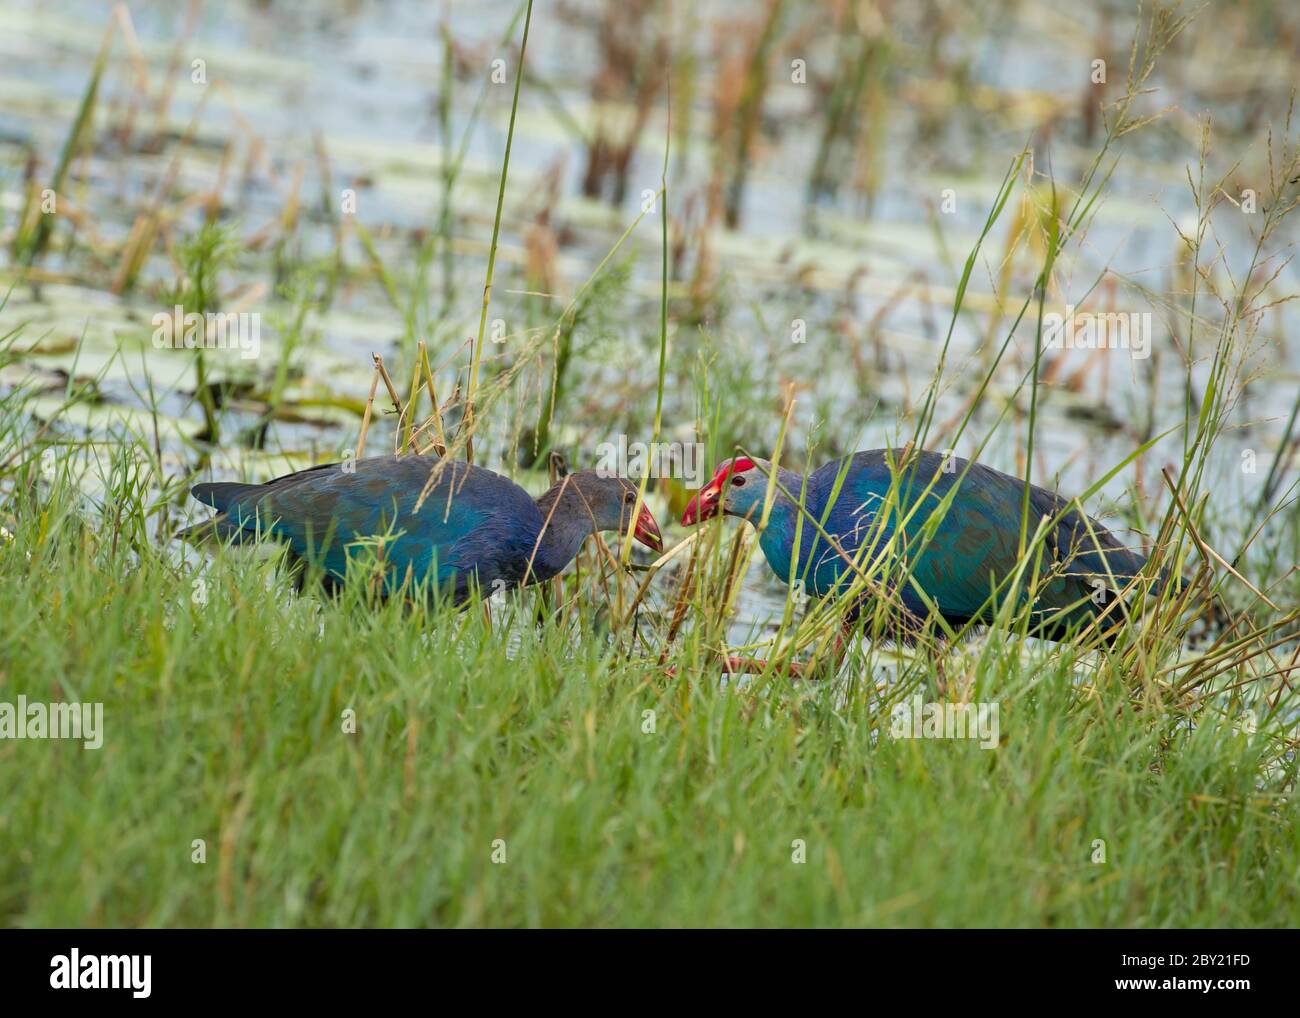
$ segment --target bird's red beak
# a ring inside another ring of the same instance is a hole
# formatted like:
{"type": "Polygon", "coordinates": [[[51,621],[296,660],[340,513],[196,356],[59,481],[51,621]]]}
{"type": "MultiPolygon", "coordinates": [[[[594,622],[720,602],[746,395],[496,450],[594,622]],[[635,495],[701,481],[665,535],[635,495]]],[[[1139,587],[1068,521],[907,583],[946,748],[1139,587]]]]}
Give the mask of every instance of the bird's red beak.
{"type": "Polygon", "coordinates": [[[721,500],[722,485],[727,475],[725,471],[721,471],[690,500],[682,516],[682,524],[687,526],[710,519],[718,514],[721,500]]]}
{"type": "Polygon", "coordinates": [[[657,552],[662,551],[663,546],[661,534],[656,521],[648,506],[643,504],[634,529],[634,537],[640,542],[652,550],[657,552]]]}

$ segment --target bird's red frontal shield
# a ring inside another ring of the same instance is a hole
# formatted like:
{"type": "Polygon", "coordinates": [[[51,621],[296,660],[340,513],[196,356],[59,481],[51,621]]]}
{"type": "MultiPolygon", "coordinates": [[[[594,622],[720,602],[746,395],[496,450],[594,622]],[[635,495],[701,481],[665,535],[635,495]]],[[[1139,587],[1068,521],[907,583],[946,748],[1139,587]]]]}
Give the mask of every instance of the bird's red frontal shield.
{"type": "Polygon", "coordinates": [[[691,499],[682,516],[683,525],[691,525],[698,522],[702,522],[718,514],[721,501],[721,493],[727,479],[735,473],[743,473],[755,467],[754,461],[741,457],[721,463],[710,482],[691,499]]]}

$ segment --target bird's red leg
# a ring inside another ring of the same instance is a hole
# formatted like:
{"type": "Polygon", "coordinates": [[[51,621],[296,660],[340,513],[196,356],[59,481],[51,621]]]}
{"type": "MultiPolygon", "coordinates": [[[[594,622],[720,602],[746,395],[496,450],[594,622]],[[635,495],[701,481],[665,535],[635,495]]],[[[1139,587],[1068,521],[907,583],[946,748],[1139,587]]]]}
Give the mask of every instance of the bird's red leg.
{"type": "MultiPolygon", "coordinates": [[[[806,664],[793,662],[780,666],[778,671],[792,678],[814,680],[834,677],[838,672],[848,651],[850,643],[850,630],[846,623],[837,634],[834,640],[829,660],[820,663],[817,668],[812,669],[806,664]]],[[[736,674],[748,672],[755,673],[763,671],[767,665],[767,660],[728,655],[724,660],[724,667],[729,673],[736,674]]]]}
{"type": "MultiPolygon", "coordinates": [[[[846,623],[835,637],[830,659],[815,670],[810,669],[807,664],[792,661],[778,666],[777,672],[790,678],[815,680],[825,677],[833,677],[838,671],[847,653],[850,643],[850,628],[846,623]]],[[[722,667],[729,675],[762,673],[768,666],[769,660],[737,655],[724,655],[721,660],[722,667]]],[[[674,666],[667,669],[667,674],[671,677],[675,676],[677,670],[674,666]]]]}
{"type": "MultiPolygon", "coordinates": [[[[735,655],[723,655],[720,660],[723,670],[732,675],[762,673],[768,666],[768,660],[735,655]]],[[[804,665],[796,662],[790,662],[779,667],[777,671],[791,678],[803,678],[806,670],[804,665]]],[[[671,678],[676,676],[677,671],[676,666],[671,666],[666,669],[667,675],[671,678]]]]}
{"type": "MultiPolygon", "coordinates": [[[[762,672],[768,665],[768,660],[740,656],[728,655],[723,658],[723,667],[729,674],[756,673],[762,672]]],[[[793,678],[803,678],[805,673],[805,666],[796,662],[789,662],[778,667],[777,671],[793,678]]]]}

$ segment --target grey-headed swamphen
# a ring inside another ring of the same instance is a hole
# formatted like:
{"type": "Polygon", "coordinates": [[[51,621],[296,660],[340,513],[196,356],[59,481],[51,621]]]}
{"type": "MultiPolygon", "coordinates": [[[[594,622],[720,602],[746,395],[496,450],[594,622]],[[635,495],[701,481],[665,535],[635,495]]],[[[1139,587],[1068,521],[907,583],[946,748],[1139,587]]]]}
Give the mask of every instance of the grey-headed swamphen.
{"type": "MultiPolygon", "coordinates": [[[[843,593],[858,572],[867,572],[880,555],[896,554],[905,567],[876,572],[876,580],[893,588],[902,618],[891,638],[907,640],[930,614],[927,598],[953,628],[988,621],[1005,599],[1018,564],[1024,481],[968,460],[926,451],[905,459],[903,450],[864,451],[823,466],[807,476],[803,515],[796,504],[806,483],[802,475],[782,468],[760,545],[770,566],[783,582],[802,581],[805,593],[818,598],[843,593]],[[926,522],[956,485],[951,503],[927,539],[926,522]],[[798,564],[794,563],[796,524],[802,514],[798,564]],[[888,502],[890,510],[877,522],[878,509],[888,502]],[[835,543],[828,542],[811,521],[815,520],[835,543]]],[[[1030,635],[1061,641],[1098,616],[1120,590],[1133,581],[1147,560],[1145,555],[1126,547],[1105,527],[1068,506],[1066,498],[1030,484],[1028,533],[1032,537],[1041,517],[1054,519],[1046,538],[1033,602],[1030,635]]],[[[757,522],[765,501],[771,464],[740,457],[721,463],[710,482],[691,500],[681,519],[687,525],[724,513],[757,522]]],[[[1021,605],[1025,603],[1030,583],[1027,571],[1017,587],[1021,605]]],[[[732,658],[733,670],[746,670],[764,663],[732,658]]],[[[844,610],[849,624],[863,607],[861,599],[844,610]]],[[[1105,630],[1121,619],[1113,610],[1100,621],[1105,630]]]]}
{"type": "Polygon", "coordinates": [[[654,517],[644,504],[633,522],[638,488],[627,480],[584,470],[562,478],[547,492],[534,500],[522,487],[490,470],[433,456],[397,455],[317,466],[260,484],[218,482],[195,485],[192,496],[220,511],[216,517],[177,536],[207,532],[238,541],[270,536],[287,544],[295,559],[318,563],[331,584],[345,580],[349,560],[368,544],[381,543],[387,590],[391,594],[410,579],[413,588],[436,586],[460,602],[501,589],[550,579],[570,564],[584,540],[594,532],[631,530],[640,542],[658,551],[663,543],[654,517]],[[416,504],[439,463],[442,467],[417,513],[416,504]]]}

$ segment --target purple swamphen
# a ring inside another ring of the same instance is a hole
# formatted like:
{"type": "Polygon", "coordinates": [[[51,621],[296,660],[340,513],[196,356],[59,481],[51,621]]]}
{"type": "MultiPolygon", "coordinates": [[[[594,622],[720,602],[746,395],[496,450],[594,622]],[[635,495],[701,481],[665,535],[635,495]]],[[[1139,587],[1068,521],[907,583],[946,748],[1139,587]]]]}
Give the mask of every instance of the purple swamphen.
{"type": "MultiPolygon", "coordinates": [[[[891,638],[908,640],[930,614],[929,601],[951,627],[990,621],[1009,593],[1018,566],[1024,481],[965,459],[924,451],[906,459],[903,449],[865,451],[820,467],[805,478],[792,470],[778,469],[775,495],[759,543],[770,566],[783,582],[802,582],[804,593],[817,597],[835,596],[887,552],[903,565],[874,573],[876,582],[893,590],[901,619],[891,638]],[[802,515],[797,565],[794,561],[796,524],[802,515]],[[930,518],[948,496],[952,499],[941,519],[930,518]],[[802,493],[806,514],[797,508],[802,493]]],[[[1097,617],[1139,573],[1147,556],[1126,547],[1105,527],[1069,506],[1066,498],[1030,484],[1028,534],[1032,536],[1042,516],[1053,520],[1045,538],[1032,605],[1030,635],[1061,641],[1097,617]]],[[[721,463],[710,482],[689,502],[681,521],[688,525],[723,513],[759,522],[772,466],[765,461],[740,457],[721,463]]],[[[1016,587],[1018,606],[1026,605],[1031,586],[1027,569],[1016,587]]],[[[863,607],[860,598],[845,609],[846,629],[863,607]]],[[[1105,630],[1121,617],[1112,610],[1099,623],[1105,630]]],[[[737,659],[743,667],[763,664],[737,659]]]]}
{"type": "Polygon", "coordinates": [[[313,467],[260,484],[218,482],[195,485],[192,496],[220,511],[216,517],[177,536],[207,533],[241,542],[267,536],[287,544],[294,559],[317,563],[331,585],[345,579],[349,560],[367,545],[377,549],[384,562],[386,591],[393,594],[405,584],[448,591],[458,604],[501,589],[550,579],[570,564],[584,540],[595,532],[632,530],[637,540],[657,551],[663,546],[656,520],[644,504],[634,519],[637,487],[627,480],[583,470],[563,478],[536,500],[519,485],[487,469],[433,456],[395,455],[313,467]],[[441,467],[417,512],[416,505],[440,463],[441,467]]]}

